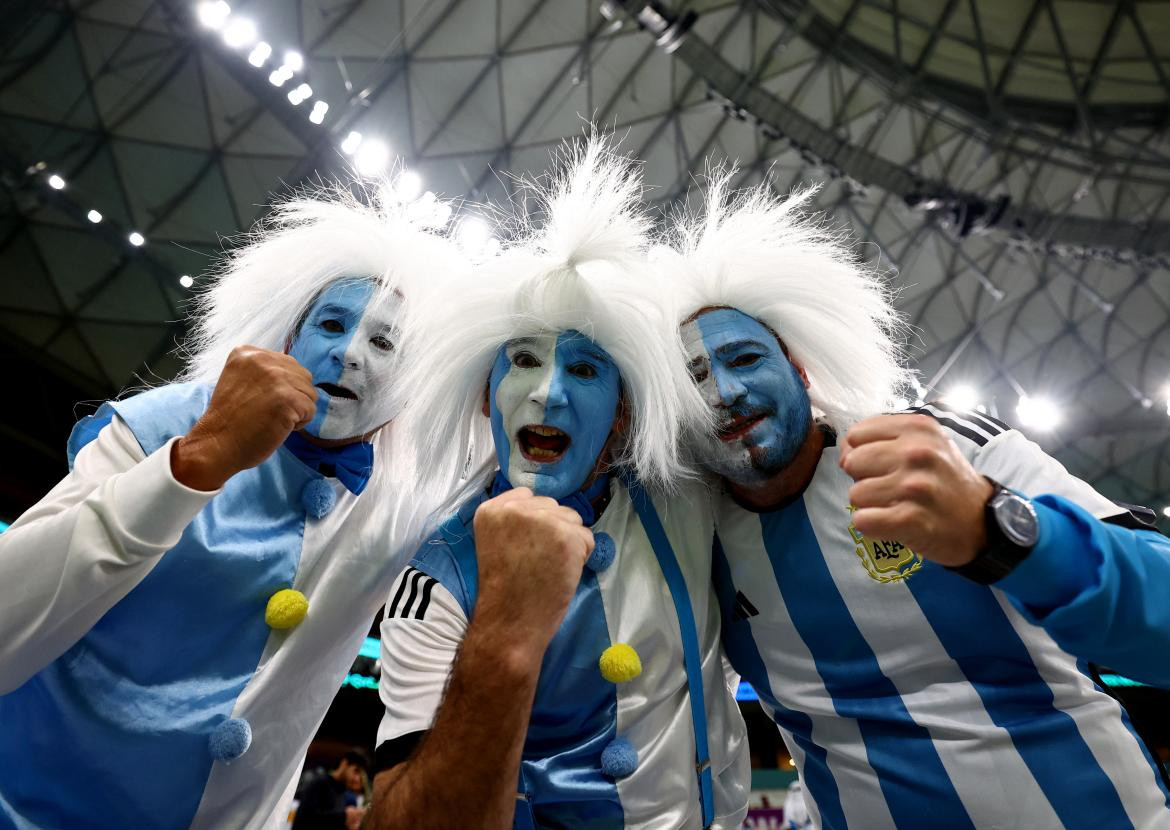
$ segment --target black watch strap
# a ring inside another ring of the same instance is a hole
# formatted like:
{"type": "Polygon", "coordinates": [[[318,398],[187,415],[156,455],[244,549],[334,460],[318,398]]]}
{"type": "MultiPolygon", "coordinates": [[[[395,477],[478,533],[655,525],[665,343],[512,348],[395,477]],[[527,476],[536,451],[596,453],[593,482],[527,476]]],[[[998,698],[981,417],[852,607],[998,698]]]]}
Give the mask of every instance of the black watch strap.
{"type": "Polygon", "coordinates": [[[1010,538],[1001,526],[996,507],[1006,497],[1026,501],[1022,497],[990,478],[985,476],[992,485],[993,491],[984,509],[984,519],[986,535],[986,543],[973,560],[965,565],[953,567],[949,569],[979,584],[990,585],[1007,576],[1031,553],[1033,545],[1022,545],[1010,538]]]}

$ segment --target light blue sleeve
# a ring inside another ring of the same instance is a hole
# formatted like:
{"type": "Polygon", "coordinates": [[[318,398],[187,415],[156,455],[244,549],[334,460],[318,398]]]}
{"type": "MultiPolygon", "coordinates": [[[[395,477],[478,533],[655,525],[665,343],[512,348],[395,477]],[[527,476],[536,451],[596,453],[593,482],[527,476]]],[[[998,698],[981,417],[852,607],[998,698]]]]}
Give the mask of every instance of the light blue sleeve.
{"type": "Polygon", "coordinates": [[[1040,524],[1040,539],[1030,555],[1013,572],[995,584],[1028,620],[1043,627],[1061,648],[1077,657],[1107,666],[1141,682],[1170,688],[1170,540],[1153,530],[1133,530],[1098,518],[1062,496],[1047,494],[1033,498],[1040,524]]]}

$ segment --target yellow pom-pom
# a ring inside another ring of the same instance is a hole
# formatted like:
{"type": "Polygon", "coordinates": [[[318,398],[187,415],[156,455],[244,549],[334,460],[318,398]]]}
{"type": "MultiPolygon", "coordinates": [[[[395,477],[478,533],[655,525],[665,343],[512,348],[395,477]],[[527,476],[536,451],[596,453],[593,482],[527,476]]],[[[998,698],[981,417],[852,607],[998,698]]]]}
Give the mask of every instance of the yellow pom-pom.
{"type": "Polygon", "coordinates": [[[607,648],[602,654],[599,660],[599,665],[602,676],[608,681],[615,683],[628,682],[642,673],[642,665],[638,654],[632,647],[624,643],[617,643],[607,648]]]}
{"type": "Polygon", "coordinates": [[[272,595],[268,601],[265,613],[265,621],[271,628],[280,630],[293,628],[303,621],[308,611],[308,601],[304,594],[294,589],[283,589],[272,595]]]}

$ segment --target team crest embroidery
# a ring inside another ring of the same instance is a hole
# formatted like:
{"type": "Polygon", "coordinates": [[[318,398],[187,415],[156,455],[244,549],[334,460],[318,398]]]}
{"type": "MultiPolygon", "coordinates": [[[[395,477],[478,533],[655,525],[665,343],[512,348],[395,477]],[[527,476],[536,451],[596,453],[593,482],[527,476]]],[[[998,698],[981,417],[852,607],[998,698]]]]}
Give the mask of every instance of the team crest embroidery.
{"type": "MultiPolygon", "coordinates": [[[[853,525],[851,520],[848,530],[855,543],[855,551],[871,578],[882,583],[886,583],[905,580],[922,566],[923,560],[921,556],[899,542],[893,541],[868,539],[853,525]]],[[[857,509],[850,504],[848,510],[851,515],[857,509]]]]}

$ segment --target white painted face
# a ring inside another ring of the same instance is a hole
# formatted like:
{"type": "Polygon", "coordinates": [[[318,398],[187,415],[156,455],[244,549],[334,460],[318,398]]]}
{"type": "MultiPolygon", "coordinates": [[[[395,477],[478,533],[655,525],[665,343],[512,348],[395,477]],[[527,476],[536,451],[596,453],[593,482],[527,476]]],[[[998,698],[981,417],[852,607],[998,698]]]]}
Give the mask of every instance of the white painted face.
{"type": "Polygon", "coordinates": [[[334,282],[317,297],[289,348],[289,354],[309,370],[318,392],[317,414],[304,431],[316,437],[333,440],[358,439],[392,419],[393,413],[388,407],[394,344],[393,321],[402,300],[395,294],[379,309],[370,308],[370,302],[375,292],[375,282],[364,277],[334,282]]]}

